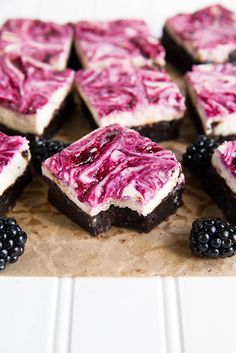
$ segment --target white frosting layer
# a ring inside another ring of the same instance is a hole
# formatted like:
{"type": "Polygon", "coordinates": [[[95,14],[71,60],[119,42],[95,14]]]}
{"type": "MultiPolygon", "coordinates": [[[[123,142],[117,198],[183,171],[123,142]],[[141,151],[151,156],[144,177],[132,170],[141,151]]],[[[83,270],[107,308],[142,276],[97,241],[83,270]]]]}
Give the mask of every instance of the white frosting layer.
{"type": "Polygon", "coordinates": [[[198,98],[196,92],[188,81],[187,82],[187,90],[190,98],[196,110],[201,121],[204,132],[206,135],[210,135],[210,134],[218,136],[218,135],[222,136],[226,136],[232,134],[236,134],[236,113],[229,114],[225,115],[222,114],[218,116],[211,117],[207,117],[205,112],[204,110],[198,102],[198,98]],[[215,127],[212,123],[217,123],[215,127]]]}
{"type": "Polygon", "coordinates": [[[36,112],[36,114],[25,114],[19,113],[1,106],[0,109],[0,123],[8,128],[16,130],[26,134],[27,133],[38,135],[42,135],[45,129],[51,121],[55,112],[61,105],[68,94],[71,87],[71,83],[69,82],[62,87],[58,89],[53,93],[49,99],[48,103],[36,112]]]}
{"type": "Polygon", "coordinates": [[[22,145],[18,151],[16,151],[13,157],[9,163],[3,168],[0,174],[0,196],[12,185],[13,185],[18,178],[23,174],[27,167],[31,158],[28,142],[25,138],[25,141],[22,145]],[[24,157],[21,153],[25,151],[29,152],[28,153],[27,157],[24,157]]]}
{"type": "Polygon", "coordinates": [[[99,205],[95,208],[92,208],[89,204],[85,203],[79,201],[74,189],[70,186],[65,186],[59,181],[61,180],[56,179],[44,165],[42,165],[42,174],[56,184],[61,191],[83,211],[91,216],[95,216],[102,211],[108,210],[111,205],[118,207],[123,208],[127,207],[134,211],[135,211],[144,216],[146,216],[153,211],[172,190],[178,185],[184,182],[184,178],[183,174],[179,175],[180,170],[175,170],[171,177],[153,199],[150,200],[147,204],[143,205],[139,202],[135,202],[135,199],[139,199],[143,197],[137,190],[129,185],[129,187],[124,189],[123,193],[126,193],[122,196],[129,196],[133,200],[123,202],[120,200],[114,200],[111,204],[111,201],[99,205]]]}
{"type": "Polygon", "coordinates": [[[213,167],[220,176],[221,177],[225,180],[225,182],[234,193],[236,193],[236,185],[235,176],[232,174],[230,169],[228,168],[226,168],[225,164],[222,162],[221,157],[220,151],[224,152],[223,151],[227,142],[225,142],[216,149],[213,154],[212,158],[211,163],[213,167]]]}

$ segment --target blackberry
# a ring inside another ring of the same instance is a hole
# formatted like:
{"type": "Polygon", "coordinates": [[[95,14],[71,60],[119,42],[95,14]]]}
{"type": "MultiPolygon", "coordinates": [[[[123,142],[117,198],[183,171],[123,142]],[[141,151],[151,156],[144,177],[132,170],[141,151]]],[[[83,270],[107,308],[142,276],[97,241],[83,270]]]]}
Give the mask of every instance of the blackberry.
{"type": "Polygon", "coordinates": [[[50,140],[46,140],[40,139],[31,143],[32,162],[35,168],[38,173],[41,173],[41,166],[42,162],[53,155],[58,152],[61,152],[66,146],[70,145],[62,141],[50,140]]]}
{"type": "Polygon", "coordinates": [[[0,271],[4,270],[7,264],[16,262],[20,256],[24,253],[24,249],[27,238],[26,234],[17,223],[15,219],[6,217],[1,217],[0,220],[0,271]]]}
{"type": "Polygon", "coordinates": [[[220,144],[217,140],[203,135],[199,135],[195,142],[187,147],[186,151],[183,155],[182,163],[186,167],[191,171],[191,173],[197,176],[204,176],[206,170],[209,165],[211,158],[212,155],[214,151],[219,145],[220,144]]]}
{"type": "Polygon", "coordinates": [[[190,234],[190,248],[193,254],[202,257],[219,258],[232,257],[236,252],[236,227],[228,222],[220,218],[199,218],[193,222],[192,227],[190,234]]]}

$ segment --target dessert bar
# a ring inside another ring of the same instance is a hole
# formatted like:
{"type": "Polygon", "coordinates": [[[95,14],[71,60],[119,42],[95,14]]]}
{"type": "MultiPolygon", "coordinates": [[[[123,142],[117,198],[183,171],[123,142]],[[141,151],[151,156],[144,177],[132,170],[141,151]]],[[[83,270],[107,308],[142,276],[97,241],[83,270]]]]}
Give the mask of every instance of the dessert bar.
{"type": "Polygon", "coordinates": [[[68,69],[63,72],[58,72],[51,70],[45,70],[40,67],[34,66],[24,57],[20,57],[9,54],[0,57],[0,130],[12,134],[26,135],[30,138],[45,137],[50,137],[58,130],[66,116],[62,111],[65,107],[65,102],[68,101],[74,78],[74,72],[68,69]]]}
{"type": "Polygon", "coordinates": [[[228,221],[236,225],[236,141],[228,141],[220,145],[214,152],[211,160],[211,164],[204,179],[204,184],[207,191],[213,198],[217,202],[218,206],[222,209],[225,216],[228,221]]]}
{"type": "Polygon", "coordinates": [[[132,228],[140,232],[148,232],[154,227],[176,211],[178,207],[182,205],[181,197],[184,183],[184,178],[180,164],[172,152],[164,149],[159,145],[148,138],[143,137],[136,131],[123,127],[118,124],[114,124],[107,127],[97,129],[68,147],[44,161],[42,165],[42,172],[49,183],[49,201],[59,210],[92,234],[96,235],[107,230],[113,225],[132,228]]]}
{"type": "Polygon", "coordinates": [[[40,63],[43,68],[47,68],[50,67],[56,70],[65,70],[70,53],[73,37],[73,28],[70,24],[61,25],[50,22],[44,22],[39,20],[23,19],[10,19],[4,23],[0,30],[0,53],[22,55],[26,57],[34,66],[36,61],[38,66],[40,63]]]}
{"type": "Polygon", "coordinates": [[[227,63],[225,64],[209,64],[194,66],[192,71],[186,74],[186,85],[189,99],[188,100],[198,131],[207,135],[220,137],[223,139],[236,139],[236,64],[232,63],[227,63]]]}
{"type": "Polygon", "coordinates": [[[159,141],[177,138],[185,110],[184,98],[178,87],[164,70],[160,70],[150,65],[140,68],[129,65],[121,65],[117,64],[104,68],[81,70],[77,72],[75,82],[78,91],[89,110],[97,126],[101,127],[116,123],[138,130],[142,135],[150,137],[154,140],[159,141]]]}
{"type": "Polygon", "coordinates": [[[83,68],[107,66],[114,63],[129,62],[136,65],[141,66],[145,64],[149,61],[160,66],[165,66],[165,52],[158,39],[152,36],[145,22],[140,20],[129,19],[125,20],[116,20],[104,22],[92,22],[84,21],[78,22],[75,26],[75,50],[83,68]]]}
{"type": "Polygon", "coordinates": [[[193,64],[206,63],[222,63],[236,60],[236,14],[220,5],[213,5],[192,13],[180,13],[168,19],[165,24],[163,32],[162,43],[166,50],[167,59],[184,71],[190,70],[193,64]]]}
{"type": "Polygon", "coordinates": [[[30,154],[28,142],[26,138],[19,136],[8,136],[1,132],[0,133],[0,216],[4,215],[8,211],[15,205],[15,200],[20,194],[23,190],[26,185],[30,182],[31,178],[30,170],[29,168],[30,154]]]}

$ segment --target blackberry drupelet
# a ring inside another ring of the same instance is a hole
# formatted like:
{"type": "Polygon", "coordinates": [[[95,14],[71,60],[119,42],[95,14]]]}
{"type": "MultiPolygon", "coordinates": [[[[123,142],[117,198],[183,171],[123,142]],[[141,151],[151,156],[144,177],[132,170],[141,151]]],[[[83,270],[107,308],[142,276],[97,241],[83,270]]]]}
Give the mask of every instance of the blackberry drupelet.
{"type": "Polygon", "coordinates": [[[236,252],[236,227],[228,222],[220,218],[199,218],[193,222],[192,227],[190,234],[190,247],[191,251],[194,255],[202,257],[219,258],[232,257],[236,252]]]}
{"type": "Polygon", "coordinates": [[[208,167],[210,163],[211,157],[215,149],[219,146],[219,142],[215,139],[202,135],[199,135],[195,142],[187,147],[186,151],[183,155],[182,163],[186,167],[191,171],[191,173],[197,176],[204,176],[207,168],[208,167]]]}
{"type": "Polygon", "coordinates": [[[4,270],[7,264],[16,262],[20,256],[24,253],[24,249],[27,238],[27,234],[23,231],[14,218],[2,217],[0,220],[0,271],[4,270]]]}
{"type": "Polygon", "coordinates": [[[56,153],[61,152],[64,148],[68,146],[69,144],[62,141],[50,140],[45,140],[41,139],[31,143],[32,162],[35,168],[38,173],[41,173],[41,166],[42,162],[56,153]]]}

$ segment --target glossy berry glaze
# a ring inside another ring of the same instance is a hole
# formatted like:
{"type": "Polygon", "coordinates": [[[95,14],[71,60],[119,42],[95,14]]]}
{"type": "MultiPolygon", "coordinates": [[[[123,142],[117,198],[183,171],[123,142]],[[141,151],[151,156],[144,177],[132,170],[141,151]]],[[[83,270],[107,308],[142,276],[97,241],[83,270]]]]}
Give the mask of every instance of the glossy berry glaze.
{"type": "Polygon", "coordinates": [[[213,119],[223,116],[226,120],[228,115],[236,113],[236,64],[225,63],[227,64],[210,64],[193,66],[192,72],[188,72],[186,75],[186,79],[188,87],[191,87],[196,94],[197,98],[197,102],[205,114],[206,118],[213,119]]]}
{"type": "MultiPolygon", "coordinates": [[[[146,66],[142,68],[138,68],[130,66],[114,65],[106,68],[81,70],[77,72],[75,81],[78,88],[88,100],[90,104],[95,111],[102,123],[103,118],[113,114],[128,112],[137,113],[142,113],[149,105],[157,106],[164,111],[168,110],[169,114],[180,114],[185,110],[184,98],[180,92],[178,86],[173,82],[168,74],[163,70],[158,70],[151,66],[146,66]]],[[[118,122],[123,125],[121,118],[118,122]]]]}
{"type": "Polygon", "coordinates": [[[53,177],[54,181],[61,183],[66,188],[72,188],[80,202],[88,204],[90,207],[95,208],[115,202],[127,202],[131,201],[143,205],[147,204],[151,200],[159,193],[169,180],[175,177],[178,180],[180,173],[183,181],[183,176],[181,172],[181,167],[175,156],[171,151],[165,150],[160,146],[149,139],[143,137],[135,131],[130,129],[124,128],[117,124],[106,127],[98,129],[74,143],[59,153],[46,160],[43,164],[43,174],[47,169],[53,177]]]}
{"type": "Polygon", "coordinates": [[[66,56],[68,56],[73,37],[73,29],[71,25],[61,25],[50,22],[45,22],[37,20],[21,19],[12,19],[5,22],[1,28],[0,33],[0,53],[12,53],[25,56],[34,63],[35,61],[43,63],[47,66],[59,69],[64,69],[66,64],[66,56]],[[60,63],[61,59],[65,63],[60,63]],[[62,58],[62,57],[65,57],[64,61],[62,58]]]}
{"type": "Polygon", "coordinates": [[[213,55],[217,55],[215,58],[217,62],[222,62],[221,57],[225,57],[224,52],[228,56],[229,52],[236,49],[236,14],[232,12],[220,5],[213,5],[191,14],[186,13],[182,13],[168,19],[166,23],[166,27],[169,28],[174,35],[176,39],[182,42],[191,44],[192,48],[201,55],[204,61],[214,61],[213,55]],[[218,47],[218,54],[211,52],[218,47]]]}
{"type": "Polygon", "coordinates": [[[5,166],[9,165],[10,164],[12,159],[16,153],[20,151],[22,147],[26,142],[26,138],[19,136],[8,136],[1,132],[0,133],[0,173],[1,173],[5,166]]]}
{"type": "Polygon", "coordinates": [[[76,41],[76,45],[79,49],[85,67],[94,67],[103,66],[107,63],[115,63],[123,61],[130,61],[142,65],[149,59],[162,66],[165,64],[164,59],[165,54],[164,49],[160,44],[159,40],[151,36],[150,32],[145,22],[141,20],[114,20],[116,21],[100,22],[91,22],[83,21],[79,22],[75,25],[76,41]]]}
{"type": "Polygon", "coordinates": [[[69,82],[72,83],[74,75],[73,71],[68,69],[63,72],[58,72],[50,70],[45,70],[40,67],[33,66],[31,62],[28,62],[27,58],[17,56],[10,54],[12,55],[4,55],[0,57],[0,106],[25,114],[33,114],[46,105],[54,92],[69,82]]]}

